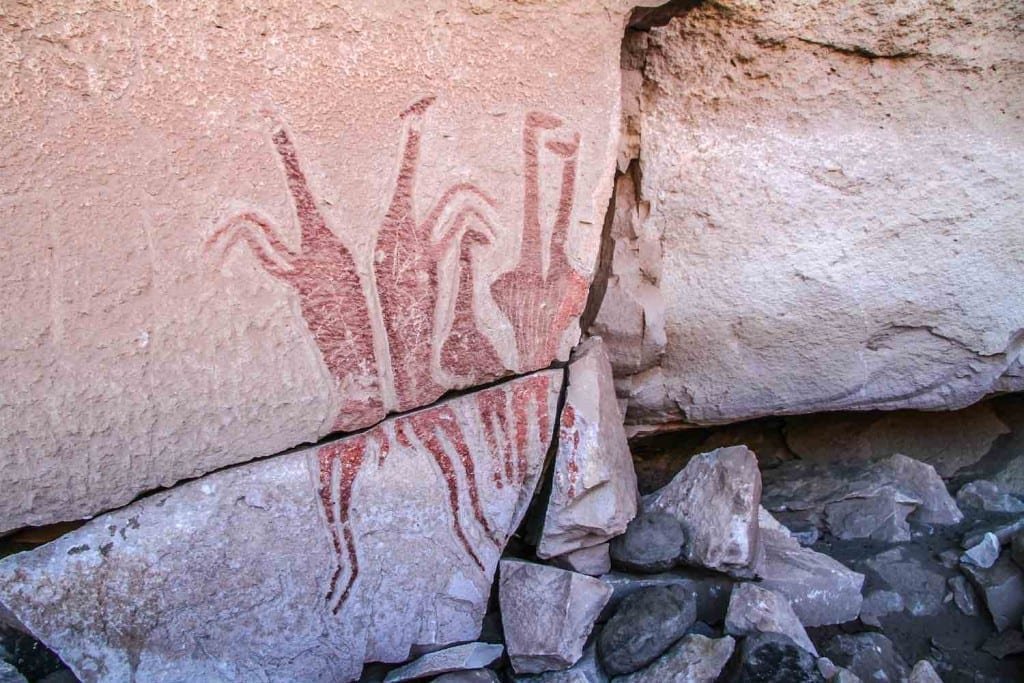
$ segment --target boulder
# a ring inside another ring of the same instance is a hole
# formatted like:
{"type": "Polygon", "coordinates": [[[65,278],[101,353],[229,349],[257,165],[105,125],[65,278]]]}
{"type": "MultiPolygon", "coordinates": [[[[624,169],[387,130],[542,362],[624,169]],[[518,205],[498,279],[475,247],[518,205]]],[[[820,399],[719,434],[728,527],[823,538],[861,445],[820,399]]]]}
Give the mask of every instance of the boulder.
{"type": "Polygon", "coordinates": [[[694,634],[685,637],[654,662],[644,669],[632,674],[614,678],[613,683],[644,683],[656,681],[666,683],[715,683],[731,656],[735,647],[735,642],[730,636],[714,639],[694,634]]]}
{"type": "Polygon", "coordinates": [[[1003,556],[989,568],[961,564],[961,570],[965,573],[984,600],[997,630],[1001,632],[1009,628],[1016,628],[1024,618],[1024,572],[1008,556],[1003,556]]]}
{"type": "Polygon", "coordinates": [[[502,656],[504,649],[503,645],[473,642],[429,653],[406,665],[390,671],[384,678],[384,683],[396,683],[458,671],[463,672],[475,669],[482,669],[496,661],[502,656]]]}
{"type": "Polygon", "coordinates": [[[909,683],[944,683],[938,675],[933,666],[928,660],[921,660],[916,663],[911,671],[909,678],[909,683]]]}
{"type": "Polygon", "coordinates": [[[981,541],[966,550],[961,556],[960,560],[962,564],[968,564],[983,568],[990,568],[999,559],[1001,547],[998,539],[993,533],[989,532],[984,535],[981,541]]]}
{"type": "Polygon", "coordinates": [[[757,556],[758,540],[757,517],[761,494],[761,479],[755,455],[744,446],[735,446],[697,455],[665,487],[643,498],[644,512],[663,512],[673,515],[682,525],[687,537],[686,560],[691,565],[748,576],[757,556]]]}
{"type": "Polygon", "coordinates": [[[598,545],[584,548],[553,558],[552,561],[555,565],[568,570],[592,576],[600,576],[609,572],[611,568],[611,561],[608,543],[598,545]]]}
{"type": "Polygon", "coordinates": [[[813,655],[799,646],[789,637],[779,633],[758,633],[743,639],[738,650],[723,679],[725,683],[744,683],[755,681],[766,683],[824,683],[824,678],[818,669],[816,659],[813,655]]]}
{"type": "Polygon", "coordinates": [[[507,650],[514,670],[519,674],[538,673],[569,668],[582,657],[584,646],[597,618],[613,593],[611,589],[599,579],[552,567],[516,560],[502,560],[498,592],[507,650]]]}
{"type": "Polygon", "coordinates": [[[965,484],[957,493],[956,500],[960,506],[992,512],[1000,512],[1015,513],[1024,512],[1024,502],[1006,492],[996,483],[985,480],[977,480],[965,484]]]}
{"type": "Polygon", "coordinates": [[[635,472],[616,397],[608,355],[600,338],[590,338],[574,351],[568,370],[568,385],[561,415],[552,486],[537,552],[538,557],[547,558],[603,543],[623,532],[636,513],[639,496],[635,472]]]}
{"type": "Polygon", "coordinates": [[[611,557],[617,569],[645,573],[654,573],[663,572],[673,568],[686,558],[687,536],[680,521],[672,514],[655,511],[641,511],[629,524],[624,534],[612,540],[610,546],[611,557]]]}
{"type": "Polygon", "coordinates": [[[838,665],[848,669],[862,680],[897,683],[906,680],[910,674],[911,669],[896,650],[890,640],[880,633],[867,632],[854,634],[840,634],[831,639],[823,648],[825,654],[838,665]]]}
{"type": "Polygon", "coordinates": [[[958,471],[981,460],[1000,436],[1010,431],[990,403],[979,403],[961,410],[940,412],[906,411],[850,413],[796,416],[786,418],[785,436],[788,447],[802,459],[819,462],[881,459],[899,453],[933,466],[942,477],[951,477],[958,471]]]}
{"type": "Polygon", "coordinates": [[[535,675],[514,677],[515,683],[608,683],[608,676],[601,670],[596,653],[596,645],[592,643],[585,648],[582,658],[571,667],[560,671],[551,671],[535,675]]]}
{"type": "Polygon", "coordinates": [[[633,334],[638,345],[650,330],[664,329],[664,349],[655,365],[625,377],[631,422],[718,424],[762,416],[846,410],[960,409],[991,393],[1024,389],[1019,357],[1024,300],[1005,296],[1024,281],[1018,218],[1024,206],[1018,180],[1024,170],[1024,122],[1016,2],[971,3],[952,22],[944,5],[867,0],[850,6],[729,1],[704,4],[649,32],[637,130],[643,173],[636,193],[643,210],[637,231],[653,244],[648,272],[665,307],[650,323],[638,315],[633,334]]]}
{"type": "Polygon", "coordinates": [[[861,592],[865,575],[853,571],[829,556],[801,546],[763,507],[759,514],[760,536],[763,553],[757,571],[761,586],[786,596],[802,625],[809,627],[848,622],[858,618],[863,600],[861,592]]]}
{"type": "Polygon", "coordinates": [[[817,655],[817,650],[793,610],[788,600],[783,596],[750,583],[739,583],[732,591],[725,622],[725,631],[731,635],[739,637],[747,636],[757,633],[778,633],[788,636],[799,646],[810,653],[817,655]]]}
{"type": "Polygon", "coordinates": [[[660,656],[673,644],[684,636],[696,620],[697,606],[693,594],[680,586],[667,586],[642,589],[625,598],[602,629],[597,641],[597,652],[604,671],[613,676],[631,673],[642,669],[660,656]]]}
{"type": "Polygon", "coordinates": [[[687,569],[679,569],[672,572],[638,576],[615,572],[602,576],[601,580],[613,589],[613,595],[601,616],[601,620],[609,619],[621,602],[638,591],[654,587],[676,587],[693,595],[696,602],[696,618],[701,622],[709,624],[720,624],[724,620],[733,583],[732,579],[720,574],[687,569]]]}
{"type": "Polygon", "coordinates": [[[0,135],[7,160],[0,190],[5,200],[0,299],[7,334],[0,352],[5,397],[0,428],[0,531],[93,515],[185,478],[374,425],[388,413],[427,406],[445,394],[564,361],[579,337],[579,322],[597,260],[616,158],[620,104],[619,65],[623,27],[635,1],[617,0],[579,6],[464,4],[435,13],[426,2],[395,3],[361,0],[289,11],[241,5],[202,9],[179,3],[111,14],[96,0],[70,14],[62,7],[5,9],[5,51],[26,56],[40,44],[65,46],[57,53],[12,66],[0,135]],[[64,112],[58,125],[44,123],[56,107],[64,112]],[[563,60],[564,45],[574,45],[575,59],[563,60]]]}
{"type": "Polygon", "coordinates": [[[370,430],[326,444],[230,468],[153,495],[96,519],[44,546],[0,560],[0,606],[60,656],[81,680],[196,680],[268,678],[283,680],[355,680],[366,661],[401,663],[412,653],[478,638],[500,552],[524,516],[553,435],[561,372],[547,370],[386,421],[370,430]],[[510,442],[488,438],[488,424],[518,424],[520,438],[510,442]],[[519,477],[501,481],[506,457],[519,464],[519,477]],[[182,634],[203,647],[187,646],[182,634]]]}
{"type": "Polygon", "coordinates": [[[906,546],[898,546],[869,557],[864,563],[869,569],[878,575],[887,587],[899,594],[902,599],[904,609],[916,617],[935,615],[942,609],[943,600],[947,592],[947,583],[945,575],[932,569],[932,564],[923,562],[909,551],[906,546]]]}

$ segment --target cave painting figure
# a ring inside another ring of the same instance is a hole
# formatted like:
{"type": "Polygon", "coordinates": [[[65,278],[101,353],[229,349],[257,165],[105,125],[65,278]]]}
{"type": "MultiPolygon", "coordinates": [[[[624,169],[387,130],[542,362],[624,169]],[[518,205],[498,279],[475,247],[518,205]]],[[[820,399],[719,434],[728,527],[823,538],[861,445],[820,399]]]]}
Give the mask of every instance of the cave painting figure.
{"type": "MultiPolygon", "coordinates": [[[[350,431],[380,421],[389,410],[408,410],[436,400],[446,389],[436,378],[433,366],[469,382],[500,375],[504,368],[489,338],[478,328],[474,310],[473,250],[493,243],[495,199],[472,183],[452,183],[422,218],[416,214],[415,193],[425,114],[435,99],[428,96],[402,112],[404,139],[394,192],[375,239],[371,283],[362,283],[353,254],[327,225],[300,166],[293,142],[282,126],[270,138],[281,161],[300,231],[299,247],[291,250],[278,236],[273,220],[252,209],[233,214],[215,229],[206,244],[228,250],[243,243],[270,275],[290,286],[298,295],[302,316],[342,399],[332,431],[350,431]],[[446,335],[437,335],[440,265],[449,249],[457,249],[454,309],[446,335]],[[375,357],[375,311],[383,322],[384,360],[375,357]]],[[[533,111],[526,116],[523,131],[523,224],[517,264],[491,284],[491,296],[512,327],[520,372],[544,367],[554,358],[562,335],[586,303],[587,280],[570,265],[565,249],[575,194],[579,133],[564,133],[561,118],[533,111]],[[553,223],[546,231],[542,225],[541,154],[550,154],[560,168],[558,198],[553,223]]],[[[393,438],[404,448],[417,447],[431,455],[446,486],[455,537],[481,571],[485,567],[461,525],[459,480],[465,480],[473,518],[492,542],[500,546],[506,539],[490,527],[480,505],[478,465],[489,465],[494,486],[521,485],[526,477],[525,442],[529,424],[539,424],[541,436],[549,427],[541,398],[546,388],[531,381],[508,392],[480,392],[478,406],[492,463],[481,463],[470,453],[458,422],[441,407],[397,419],[393,438]]],[[[344,605],[360,570],[350,515],[354,484],[361,468],[375,456],[381,464],[390,450],[392,436],[377,429],[319,448],[319,498],[338,558],[326,600],[335,613],[344,605]]]]}

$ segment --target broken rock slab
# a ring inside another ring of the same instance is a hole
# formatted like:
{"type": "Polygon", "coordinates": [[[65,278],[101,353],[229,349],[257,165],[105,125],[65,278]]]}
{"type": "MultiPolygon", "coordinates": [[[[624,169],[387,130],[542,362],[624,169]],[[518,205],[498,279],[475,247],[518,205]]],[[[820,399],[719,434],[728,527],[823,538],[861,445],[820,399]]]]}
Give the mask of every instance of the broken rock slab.
{"type": "Polygon", "coordinates": [[[502,560],[499,581],[499,599],[508,653],[514,669],[519,674],[539,673],[569,668],[582,657],[584,646],[597,618],[612,595],[612,589],[599,579],[549,566],[516,560],[502,560]]]}
{"type": "Polygon", "coordinates": [[[674,643],[684,636],[696,620],[697,606],[693,593],[680,586],[662,586],[642,589],[625,598],[602,629],[597,641],[597,653],[604,670],[612,676],[632,673],[648,665],[660,656],[674,643]]]}
{"type": "Polygon", "coordinates": [[[761,478],[755,454],[743,445],[719,449],[693,457],[668,485],[643,498],[643,511],[668,513],[680,521],[687,536],[686,561],[692,565],[735,574],[749,576],[757,556],[758,544],[758,509],[761,497],[761,478]]]}
{"type": "Polygon", "coordinates": [[[841,623],[856,619],[860,613],[863,599],[861,592],[865,577],[826,555],[802,546],[762,507],[759,513],[760,540],[763,551],[757,570],[761,586],[786,596],[802,625],[810,627],[841,623]]]}
{"type": "Polygon", "coordinates": [[[605,542],[623,532],[636,513],[639,496],[636,476],[616,396],[608,354],[600,338],[595,337],[587,340],[574,351],[569,367],[565,403],[561,413],[551,493],[548,501],[543,528],[537,551],[539,557],[548,558],[605,542]]]}
{"type": "Polygon", "coordinates": [[[961,565],[961,570],[965,573],[984,600],[996,628],[999,632],[1020,626],[1024,617],[1024,572],[1005,554],[990,569],[968,565],[961,565]]]}
{"type": "Polygon", "coordinates": [[[487,667],[502,656],[504,649],[503,645],[475,642],[461,645],[429,653],[406,665],[390,671],[384,678],[384,683],[396,683],[443,674],[455,671],[465,671],[487,667]]]}
{"type": "Polygon", "coordinates": [[[733,588],[725,621],[725,629],[728,634],[739,637],[749,636],[755,633],[778,633],[789,636],[798,646],[817,656],[817,651],[788,601],[784,596],[751,583],[740,583],[733,588]]]}
{"type": "Polygon", "coordinates": [[[735,645],[734,639],[728,636],[721,638],[709,638],[695,633],[684,637],[663,655],[643,670],[627,675],[614,678],[612,683],[646,683],[650,682],[677,683],[713,683],[717,681],[722,671],[732,655],[735,645]]]}
{"type": "Polygon", "coordinates": [[[919,660],[911,670],[909,678],[909,683],[943,683],[942,679],[938,675],[933,666],[928,660],[919,660]]]}
{"type": "Polygon", "coordinates": [[[20,331],[3,345],[4,414],[0,424],[0,531],[87,516],[129,503],[139,494],[217,469],[376,424],[387,412],[416,410],[447,393],[566,360],[575,341],[600,245],[619,137],[621,42],[632,0],[554,5],[459,4],[435,15],[426,4],[355,0],[292,12],[226,6],[213,20],[180,4],[149,6],[142,21],[132,13],[106,13],[95,0],[71,20],[61,7],[5,9],[5,50],[32,51],[37,40],[66,44],[67,54],[9,74],[19,100],[6,103],[0,134],[10,164],[3,178],[5,245],[0,257],[4,327],[20,331]],[[38,124],[59,100],[69,123],[59,131],[38,124]],[[278,46],[256,58],[245,57],[258,35],[278,46]],[[43,185],[68,200],[57,206],[37,195],[43,185]],[[53,277],[40,277],[35,265],[55,255],[53,277]],[[330,25],[337,50],[323,47],[322,30],[330,25]],[[563,45],[574,45],[578,59],[562,60],[563,45]],[[60,301],[58,325],[45,303],[60,301]],[[150,68],[168,77],[147,80],[150,68]]]}
{"type": "Polygon", "coordinates": [[[53,651],[85,682],[107,680],[188,681],[220,679],[355,680],[366,661],[404,662],[414,648],[430,649],[478,638],[501,550],[525,514],[552,438],[562,373],[546,370],[388,421],[366,432],[316,447],[224,470],[147,498],[94,520],[43,547],[0,560],[0,606],[53,651]],[[500,475],[509,456],[517,465],[516,476],[506,481],[500,475]],[[489,432],[495,423],[516,426],[502,435],[489,432]],[[203,645],[192,647],[182,634],[203,645]]]}

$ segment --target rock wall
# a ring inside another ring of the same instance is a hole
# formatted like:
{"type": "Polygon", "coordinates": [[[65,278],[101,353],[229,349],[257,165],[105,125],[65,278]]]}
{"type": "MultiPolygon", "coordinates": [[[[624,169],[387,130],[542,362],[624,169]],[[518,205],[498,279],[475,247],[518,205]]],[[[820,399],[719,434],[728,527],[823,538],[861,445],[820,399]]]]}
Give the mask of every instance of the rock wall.
{"type": "Polygon", "coordinates": [[[4,331],[0,339],[0,530],[79,517],[124,504],[143,491],[380,421],[387,413],[429,404],[448,391],[547,366],[569,355],[594,268],[611,179],[619,117],[618,53],[630,3],[619,0],[510,4],[478,0],[408,3],[171,4],[133,7],[92,0],[79,4],[12,5],[0,16],[0,52],[8,74],[0,91],[0,142],[5,150],[0,185],[0,301],[4,331]]]}
{"type": "Polygon", "coordinates": [[[845,409],[954,409],[970,404],[989,392],[1022,389],[1020,357],[1024,334],[1022,208],[1024,204],[1024,54],[1020,7],[1015,3],[830,2],[711,2],[633,39],[624,67],[634,89],[625,102],[629,142],[638,159],[620,180],[608,295],[594,326],[611,348],[630,422],[646,426],[728,422],[757,416],[845,409]]]}

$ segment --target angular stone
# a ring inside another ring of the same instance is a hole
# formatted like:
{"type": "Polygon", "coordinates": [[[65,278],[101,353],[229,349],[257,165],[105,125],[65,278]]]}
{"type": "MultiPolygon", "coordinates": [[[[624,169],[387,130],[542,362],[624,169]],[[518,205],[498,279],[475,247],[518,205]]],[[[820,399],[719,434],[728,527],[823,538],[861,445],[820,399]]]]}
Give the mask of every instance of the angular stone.
{"type": "Polygon", "coordinates": [[[942,477],[951,477],[959,470],[977,462],[987,453],[997,439],[1010,430],[989,403],[979,403],[961,410],[940,412],[908,411],[853,413],[795,416],[786,419],[786,443],[801,459],[819,462],[861,460],[876,460],[900,453],[933,466],[942,477]]]}
{"type": "Polygon", "coordinates": [[[631,673],[642,669],[660,656],[674,643],[683,637],[696,620],[696,601],[692,593],[679,586],[644,588],[625,598],[602,629],[597,641],[597,653],[604,670],[613,676],[631,673]]]}
{"type": "Polygon", "coordinates": [[[746,638],[741,642],[738,655],[730,666],[724,678],[727,683],[745,683],[749,681],[756,681],[770,683],[823,683],[825,679],[818,669],[816,659],[813,655],[799,646],[790,637],[777,633],[757,633],[746,638]]]}
{"type": "Polygon", "coordinates": [[[910,673],[910,668],[895,649],[891,641],[880,633],[867,632],[854,634],[839,634],[829,641],[823,648],[826,655],[838,665],[848,669],[862,680],[898,683],[906,679],[910,673]]]}
{"type": "Polygon", "coordinates": [[[619,569],[644,573],[656,573],[670,570],[685,559],[687,537],[680,521],[670,514],[656,511],[641,511],[629,524],[624,534],[612,540],[610,546],[611,557],[615,565],[619,569]]]}
{"type": "Polygon", "coordinates": [[[366,661],[403,662],[414,648],[433,648],[478,638],[501,548],[524,516],[553,434],[561,373],[547,370],[384,422],[371,430],[327,444],[224,470],[147,498],[95,520],[43,547],[0,560],[0,605],[62,658],[80,679],[210,680],[222,677],[249,678],[249,672],[281,680],[354,680],[366,661]],[[515,441],[488,436],[489,424],[520,424],[515,441]],[[521,464],[516,477],[497,486],[506,456],[521,464]],[[188,647],[182,633],[204,646],[188,647]]]}
{"type": "Polygon", "coordinates": [[[880,618],[903,610],[905,606],[903,598],[898,592],[887,590],[876,590],[867,594],[864,598],[859,617],[862,623],[879,628],[881,627],[880,618]]]}
{"type": "Polygon", "coordinates": [[[905,546],[899,546],[875,555],[866,560],[866,565],[882,579],[886,585],[902,597],[904,608],[914,616],[919,617],[937,614],[941,610],[946,591],[946,579],[944,575],[934,570],[907,551],[905,546]]]}
{"type": "Polygon", "coordinates": [[[758,533],[757,517],[761,494],[761,479],[755,455],[744,446],[734,446],[694,456],[669,484],[643,499],[643,510],[670,513],[682,524],[687,536],[686,561],[693,565],[721,571],[748,574],[757,555],[758,533]]]}
{"type": "Polygon", "coordinates": [[[0,659],[0,683],[27,683],[27,679],[16,669],[10,664],[0,659]]]}
{"type": "Polygon", "coordinates": [[[957,493],[956,500],[961,507],[968,507],[993,512],[1003,512],[1014,513],[1024,511],[1024,502],[1004,491],[998,484],[984,480],[976,480],[964,485],[957,493]]]}
{"type": "Polygon", "coordinates": [[[574,351],[569,367],[565,404],[561,412],[557,452],[554,465],[553,483],[537,553],[540,558],[548,558],[605,542],[623,532],[636,514],[639,496],[633,463],[616,397],[608,355],[600,338],[590,338],[574,351]]]}
{"type": "Polygon", "coordinates": [[[697,683],[714,683],[731,657],[735,647],[735,642],[730,636],[714,639],[699,635],[693,634],[686,636],[648,667],[633,674],[613,678],[614,683],[646,683],[650,682],[697,683]]]}
{"type": "Polygon", "coordinates": [[[582,657],[584,645],[599,614],[611,596],[613,590],[599,579],[543,565],[514,560],[502,560],[499,583],[499,599],[508,653],[516,673],[538,673],[569,668],[582,657]]]}
{"type": "Polygon", "coordinates": [[[99,513],[185,478],[375,424],[389,412],[427,406],[445,393],[568,359],[597,260],[619,136],[619,64],[623,27],[635,1],[616,0],[581,6],[462,4],[436,14],[425,4],[358,0],[287,13],[239,5],[201,13],[179,4],[151,5],[140,14],[104,12],[95,0],[71,17],[56,4],[38,11],[26,5],[5,10],[5,54],[27,55],[41,41],[64,50],[12,70],[0,135],[8,162],[0,186],[4,206],[0,301],[6,331],[1,374],[6,391],[0,430],[0,531],[99,513]],[[42,123],[55,106],[66,113],[61,125],[42,123]],[[558,45],[574,45],[578,59],[563,60],[558,45]],[[39,194],[46,188],[64,199],[55,203],[39,194]]]}
{"type": "Polygon", "coordinates": [[[962,564],[968,564],[983,568],[987,568],[992,567],[999,557],[1001,548],[998,538],[992,533],[986,533],[978,543],[965,551],[961,556],[960,560],[962,564]]]}
{"type": "Polygon", "coordinates": [[[830,532],[839,539],[869,538],[890,543],[909,541],[911,537],[909,525],[906,520],[920,502],[901,493],[893,487],[886,486],[869,496],[848,498],[826,505],[824,510],[826,523],[830,532]]]}
{"type": "Polygon", "coordinates": [[[968,583],[965,577],[959,575],[954,577],[950,577],[947,582],[950,589],[953,595],[953,599],[955,604],[961,612],[968,616],[975,616],[979,613],[976,596],[974,590],[968,583]]]}
{"type": "Polygon", "coordinates": [[[601,580],[613,589],[613,595],[600,619],[605,620],[611,616],[625,598],[643,589],[661,586],[668,587],[677,587],[692,594],[696,600],[697,620],[710,624],[718,624],[724,620],[733,583],[731,579],[721,574],[684,569],[666,573],[641,576],[636,576],[615,572],[602,576],[601,580]]]}
{"type": "Polygon", "coordinates": [[[517,676],[513,679],[518,683],[608,683],[608,676],[601,670],[596,653],[596,645],[592,643],[585,648],[582,658],[571,667],[560,671],[551,671],[531,676],[517,676]]]}
{"type": "Polygon", "coordinates": [[[463,671],[483,668],[491,664],[502,656],[504,649],[503,645],[473,642],[426,654],[406,665],[390,671],[384,679],[384,683],[394,683],[443,674],[454,671],[463,671]]]}
{"type": "Polygon", "coordinates": [[[927,660],[921,660],[916,663],[911,671],[909,678],[909,683],[944,683],[938,675],[931,663],[927,660]]]}
{"type": "Polygon", "coordinates": [[[846,410],[960,409],[993,392],[1020,391],[1024,382],[1018,358],[1024,299],[1006,300],[1024,279],[1017,217],[1024,207],[1019,187],[1024,120],[1016,118],[1022,101],[1015,2],[984,3],[963,9],[964,22],[950,24],[946,8],[931,3],[894,6],[889,0],[868,0],[833,13],[814,3],[706,3],[649,32],[638,131],[643,172],[637,193],[648,213],[637,230],[658,241],[662,258],[650,268],[663,302],[666,345],[657,365],[634,377],[648,380],[628,408],[634,422],[717,424],[770,415],[846,410]],[[959,97],[969,88],[972,104],[959,107],[959,97]],[[757,267],[751,267],[752,245],[757,245],[757,267]]]}
{"type": "Polygon", "coordinates": [[[432,679],[431,683],[501,683],[501,680],[497,673],[490,669],[474,669],[476,670],[453,672],[444,674],[436,678],[432,679]]]}
{"type": "Polygon", "coordinates": [[[739,583],[732,591],[725,622],[725,631],[731,635],[739,637],[747,636],[757,633],[779,633],[787,636],[802,648],[817,656],[817,649],[811,641],[788,601],[784,596],[759,587],[751,583],[739,583]]]}
{"type": "Polygon", "coordinates": [[[848,622],[857,618],[861,610],[864,576],[851,570],[831,557],[803,547],[762,507],[759,514],[760,536],[763,555],[757,570],[761,586],[779,593],[788,598],[794,611],[803,625],[809,627],[848,622]]]}
{"type": "Polygon", "coordinates": [[[961,570],[966,574],[983,598],[997,630],[1001,632],[1009,628],[1017,627],[1024,618],[1024,572],[1007,557],[1003,555],[990,569],[968,565],[961,565],[961,570]]]}
{"type": "Polygon", "coordinates": [[[611,561],[608,543],[603,543],[599,545],[584,548],[553,558],[552,562],[559,567],[591,576],[600,576],[609,572],[611,568],[611,561]]]}

